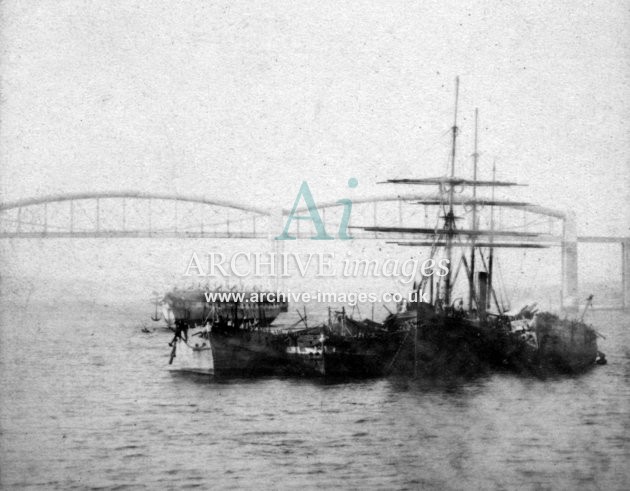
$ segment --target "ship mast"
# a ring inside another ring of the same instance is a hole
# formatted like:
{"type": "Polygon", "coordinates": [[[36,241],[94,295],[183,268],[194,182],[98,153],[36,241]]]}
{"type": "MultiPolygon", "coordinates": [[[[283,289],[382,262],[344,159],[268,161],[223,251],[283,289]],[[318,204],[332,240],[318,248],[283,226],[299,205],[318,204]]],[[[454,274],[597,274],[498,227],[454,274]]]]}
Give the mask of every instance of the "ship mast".
{"type": "MultiPolygon", "coordinates": [[[[477,194],[477,186],[476,186],[478,166],[478,159],[479,155],[478,150],[478,107],[475,110],[475,132],[474,136],[473,171],[473,182],[472,195],[473,199],[472,218],[472,228],[473,232],[477,232],[477,206],[476,202],[477,194]]],[[[475,234],[471,238],[470,264],[469,283],[469,310],[473,310],[473,301],[475,297],[474,281],[475,275],[475,234]]]]}
{"type": "MultiPolygon", "coordinates": [[[[487,295],[486,308],[490,308],[491,302],[491,297],[494,293],[492,284],[493,278],[493,264],[494,246],[493,248],[495,222],[494,221],[494,205],[491,208],[490,228],[491,232],[489,239],[490,244],[488,262],[488,289],[489,295],[487,295]]],[[[496,182],[496,159],[493,163],[492,183],[496,182]]],[[[492,202],[494,203],[495,199],[495,187],[493,184],[492,189],[492,202]]],[[[497,307],[499,310],[498,301],[497,303],[497,307]]],[[[496,301],[496,294],[495,296],[495,303],[496,301]]]]}
{"type": "Polygon", "coordinates": [[[452,258],[452,245],[455,226],[455,220],[453,210],[454,184],[456,151],[457,131],[458,133],[457,121],[459,86],[459,77],[456,77],[455,84],[455,93],[454,122],[452,128],[452,142],[451,159],[450,174],[449,193],[448,197],[449,203],[449,210],[445,218],[446,244],[446,257],[449,265],[447,273],[445,277],[445,283],[444,302],[445,306],[449,306],[451,298],[451,280],[452,258]]]}
{"type": "MultiPolygon", "coordinates": [[[[418,241],[397,241],[393,243],[403,246],[431,246],[431,259],[439,248],[444,248],[444,258],[448,263],[448,270],[435,286],[438,290],[435,295],[436,302],[444,307],[451,307],[452,287],[457,278],[457,272],[452,271],[453,245],[466,249],[470,248],[470,264],[466,250],[459,257],[469,276],[469,290],[468,305],[472,312],[474,304],[479,311],[485,310],[490,307],[491,296],[500,312],[504,309],[499,304],[493,284],[494,249],[498,247],[545,247],[540,244],[501,242],[494,241],[495,234],[502,237],[538,237],[540,233],[533,233],[506,231],[495,231],[494,206],[504,206],[525,207],[529,204],[495,200],[495,190],[497,186],[505,187],[518,186],[516,182],[496,180],[496,162],[494,163],[492,180],[478,180],[479,153],[478,148],[478,109],[475,110],[475,125],[473,161],[474,167],[473,179],[456,178],[455,174],[458,128],[457,124],[459,95],[459,77],[455,77],[455,93],[454,116],[452,128],[452,145],[450,155],[450,171],[448,177],[412,178],[387,179],[384,183],[407,185],[439,185],[439,197],[420,198],[415,204],[439,206],[444,215],[444,222],[441,228],[436,224],[436,228],[396,226],[350,226],[350,228],[359,228],[369,232],[415,234],[432,238],[418,241]],[[457,230],[453,205],[465,205],[472,204],[472,227],[457,230]],[[484,281],[485,290],[488,294],[483,301],[476,296],[475,270],[481,268],[488,273],[484,281]],[[491,209],[490,230],[479,228],[478,205],[489,205],[491,209]],[[472,198],[454,198],[454,185],[472,187],[472,198]],[[492,186],[492,200],[478,199],[476,189],[480,186],[492,186]],[[459,241],[454,243],[456,235],[470,238],[470,244],[459,241]],[[485,248],[489,248],[487,263],[485,248]]],[[[430,277],[424,276],[420,282],[420,288],[424,287],[430,277]]],[[[432,303],[434,298],[433,292],[434,282],[429,280],[432,303]]]]}

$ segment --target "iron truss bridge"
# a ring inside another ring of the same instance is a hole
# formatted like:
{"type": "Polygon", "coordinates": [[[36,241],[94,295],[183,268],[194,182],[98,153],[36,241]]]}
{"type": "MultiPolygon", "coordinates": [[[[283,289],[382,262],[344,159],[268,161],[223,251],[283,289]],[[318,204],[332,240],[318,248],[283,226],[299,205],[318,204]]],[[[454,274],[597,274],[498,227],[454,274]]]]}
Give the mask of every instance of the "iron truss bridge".
{"type": "MultiPolygon", "coordinates": [[[[239,238],[260,239],[273,238],[281,233],[291,210],[285,209],[279,211],[223,200],[164,193],[123,192],[74,193],[53,195],[0,203],[0,238],[239,238]]],[[[434,227],[440,212],[441,197],[436,194],[397,194],[378,196],[354,200],[349,228],[352,237],[358,239],[377,239],[411,245],[424,243],[416,240],[423,230],[434,227]]],[[[571,217],[562,211],[519,202],[477,199],[476,204],[481,223],[490,221],[482,213],[492,207],[497,208],[495,239],[517,248],[521,242],[544,246],[561,245],[565,238],[566,226],[571,217]],[[517,212],[518,218],[514,220],[515,213],[506,213],[510,209],[517,212]]],[[[341,221],[342,206],[336,202],[318,203],[318,210],[328,234],[335,236],[341,221]]],[[[305,239],[315,235],[314,227],[301,224],[301,220],[295,220],[290,229],[290,236],[305,239]]],[[[579,236],[577,241],[592,243],[629,243],[630,237],[579,236]]],[[[455,204],[463,206],[464,214],[470,211],[472,199],[460,196],[455,198],[455,204]]],[[[308,211],[300,208],[299,213],[303,215],[308,211]]]]}
{"type": "MultiPolygon", "coordinates": [[[[258,239],[273,238],[281,233],[291,210],[278,211],[223,200],[163,193],[124,192],[73,193],[53,195],[0,203],[0,238],[230,238],[245,238],[258,239]]],[[[399,240],[417,238],[416,232],[404,230],[404,225],[412,223],[417,226],[434,227],[439,214],[440,195],[396,194],[353,200],[350,226],[352,238],[399,240]]],[[[494,207],[519,209],[522,218],[511,224],[505,233],[498,230],[508,222],[502,210],[497,217],[497,234],[503,234],[506,240],[557,243],[562,242],[565,214],[555,210],[516,202],[494,201],[494,207]]],[[[328,234],[335,236],[341,221],[342,207],[338,202],[318,203],[318,210],[328,234]]],[[[289,235],[299,238],[311,238],[315,233],[313,227],[295,219],[289,235]]],[[[480,215],[492,203],[488,200],[478,200],[477,208],[480,215]]],[[[580,240],[600,242],[612,239],[599,237],[585,237],[580,240]]],[[[455,203],[469,209],[469,200],[460,197],[455,203]]],[[[302,208],[299,213],[303,215],[308,211],[302,208]]]]}
{"type": "MultiPolygon", "coordinates": [[[[0,203],[0,239],[111,238],[202,238],[225,239],[272,239],[281,234],[290,214],[290,209],[276,210],[224,200],[164,193],[146,193],[130,191],[59,194],[0,203]]],[[[521,202],[475,198],[458,194],[454,201],[458,218],[457,227],[461,232],[459,245],[467,246],[474,240],[477,245],[491,244],[495,247],[561,247],[563,293],[569,297],[577,292],[577,243],[617,244],[621,247],[624,308],[630,306],[630,237],[578,236],[574,214],[521,202]],[[471,227],[470,215],[474,207],[478,222],[471,227]]],[[[445,213],[442,195],[412,193],[383,195],[353,200],[348,231],[353,239],[368,239],[385,241],[405,246],[432,246],[431,233],[445,213]]],[[[317,208],[327,233],[333,237],[337,237],[344,210],[343,205],[337,202],[317,203],[317,208]]],[[[312,221],[293,220],[289,229],[290,236],[303,239],[313,237],[316,233],[312,221]]],[[[301,209],[297,212],[306,216],[309,210],[301,209]]]]}

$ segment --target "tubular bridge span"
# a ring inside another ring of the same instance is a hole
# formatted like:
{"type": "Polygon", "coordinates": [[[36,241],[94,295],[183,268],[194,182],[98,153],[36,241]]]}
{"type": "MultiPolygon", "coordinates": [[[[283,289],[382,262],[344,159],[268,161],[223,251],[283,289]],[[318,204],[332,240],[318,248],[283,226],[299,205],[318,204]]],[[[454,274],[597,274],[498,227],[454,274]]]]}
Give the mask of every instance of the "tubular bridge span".
{"type": "MultiPolygon", "coordinates": [[[[0,239],[96,238],[101,239],[126,238],[271,239],[280,234],[290,210],[273,211],[267,208],[200,196],[187,196],[169,193],[148,193],[132,191],[112,191],[57,194],[0,203],[0,239]]],[[[480,216],[493,206],[507,212],[499,214],[497,230],[515,232],[514,236],[501,237],[501,241],[526,242],[561,248],[563,298],[575,298],[577,294],[578,243],[620,244],[623,308],[630,308],[630,237],[577,236],[575,214],[530,204],[508,201],[492,204],[479,199],[477,207],[480,216]]],[[[404,231],[403,223],[432,227],[440,215],[440,194],[399,193],[352,199],[351,234],[354,239],[393,241],[412,245],[416,235],[404,231]],[[365,230],[361,227],[401,227],[392,233],[365,230]]],[[[342,215],[340,203],[326,202],[317,205],[328,232],[332,235],[337,231],[342,215]]],[[[298,238],[310,238],[313,234],[312,227],[301,226],[297,219],[290,234],[298,238]]],[[[453,204],[465,208],[470,198],[458,194],[453,204]]]]}

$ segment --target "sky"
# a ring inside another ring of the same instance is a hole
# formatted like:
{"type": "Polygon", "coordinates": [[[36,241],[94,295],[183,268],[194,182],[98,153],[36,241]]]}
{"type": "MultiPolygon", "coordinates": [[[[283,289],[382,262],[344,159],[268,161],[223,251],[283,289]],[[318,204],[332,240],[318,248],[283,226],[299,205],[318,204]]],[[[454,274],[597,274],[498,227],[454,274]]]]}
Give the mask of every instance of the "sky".
{"type": "Polygon", "coordinates": [[[3,200],[61,192],[120,189],[164,191],[230,197],[243,202],[290,206],[303,179],[323,201],[347,194],[347,178],[359,178],[358,193],[398,191],[374,184],[387,177],[443,175],[448,152],[448,129],[452,123],[454,77],[461,76],[459,172],[470,176],[474,107],[480,108],[481,174],[488,176],[496,158],[499,176],[530,184],[518,197],[578,211],[580,229],[595,233],[627,234],[629,221],[630,144],[630,13],[626,2],[214,2],[101,2],[97,1],[29,2],[8,0],[2,3],[2,42],[1,171],[3,200]]]}
{"type": "Polygon", "coordinates": [[[529,184],[509,197],[577,213],[580,235],[630,235],[630,9],[624,1],[476,1],[337,1],[186,1],[3,1],[0,5],[2,15],[0,131],[0,201],[80,191],[127,190],[201,195],[267,207],[291,207],[302,181],[306,180],[318,202],[402,191],[376,182],[389,178],[445,175],[453,113],[455,76],[460,76],[458,175],[471,176],[475,107],[480,109],[480,178],[490,178],[494,161],[500,178],[529,184]],[[358,178],[358,188],[349,191],[348,178],[358,178]]]}

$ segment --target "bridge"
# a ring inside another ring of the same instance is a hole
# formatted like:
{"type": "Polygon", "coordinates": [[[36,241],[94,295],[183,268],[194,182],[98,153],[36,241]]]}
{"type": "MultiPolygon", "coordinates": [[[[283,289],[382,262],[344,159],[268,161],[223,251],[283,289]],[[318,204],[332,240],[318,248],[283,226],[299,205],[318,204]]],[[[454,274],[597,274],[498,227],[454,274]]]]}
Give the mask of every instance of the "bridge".
{"type": "MultiPolygon", "coordinates": [[[[58,194],[0,203],[0,239],[119,238],[198,238],[221,239],[272,239],[281,233],[290,210],[277,210],[200,196],[187,196],[165,193],[146,193],[131,191],[58,194]]],[[[492,221],[497,240],[494,247],[559,247],[562,270],[562,298],[577,298],[578,264],[577,243],[619,244],[621,253],[622,309],[630,308],[630,237],[578,236],[575,216],[571,213],[520,202],[477,199],[474,203],[479,223],[487,228],[492,221]]],[[[408,229],[409,225],[432,229],[443,211],[443,197],[438,193],[402,193],[353,199],[349,233],[354,239],[388,241],[404,246],[425,246],[431,244],[418,240],[418,233],[408,229]]],[[[328,234],[335,235],[344,210],[339,202],[326,202],[317,205],[328,234]]],[[[312,226],[300,225],[300,220],[294,220],[291,235],[297,238],[311,238],[314,234],[312,226]]],[[[471,210],[472,197],[457,194],[454,201],[464,215],[471,210]]]]}

